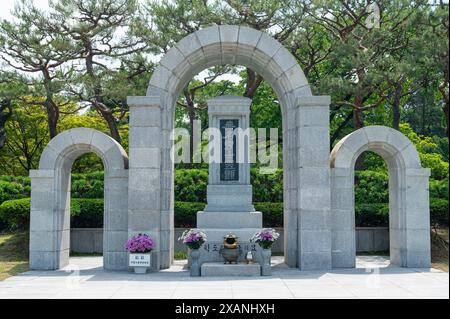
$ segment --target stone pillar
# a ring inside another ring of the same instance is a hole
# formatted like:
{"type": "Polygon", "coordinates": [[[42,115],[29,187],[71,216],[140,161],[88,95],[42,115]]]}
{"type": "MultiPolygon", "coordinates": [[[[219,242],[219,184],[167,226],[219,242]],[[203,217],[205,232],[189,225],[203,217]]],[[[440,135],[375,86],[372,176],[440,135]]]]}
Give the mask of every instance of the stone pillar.
{"type": "Polygon", "coordinates": [[[355,267],[356,254],[355,225],[354,192],[354,175],[351,169],[338,167],[340,168],[331,168],[331,206],[332,250],[332,268],[351,268],[355,267]]]}
{"type": "Polygon", "coordinates": [[[69,234],[69,221],[64,219],[65,212],[54,207],[56,195],[55,184],[55,170],[30,170],[31,186],[32,192],[31,196],[30,221],[30,270],[52,270],[61,268],[67,265],[69,261],[69,238],[62,235],[69,234]]]}
{"type": "Polygon", "coordinates": [[[105,170],[104,193],[104,210],[105,214],[104,219],[103,244],[103,248],[104,268],[108,270],[126,270],[128,267],[128,259],[127,253],[124,248],[124,244],[128,238],[128,170],[124,169],[112,169],[105,170]]]}
{"type": "Polygon", "coordinates": [[[218,251],[222,244],[224,236],[231,232],[239,237],[244,253],[248,250],[256,250],[256,245],[249,243],[250,237],[262,228],[262,216],[261,212],[256,212],[252,204],[252,186],[250,182],[250,164],[249,149],[251,136],[249,131],[251,99],[233,96],[222,96],[208,101],[209,127],[216,130],[210,134],[210,157],[213,153],[217,161],[210,161],[209,168],[209,183],[207,187],[207,204],[204,210],[197,213],[197,227],[204,230],[208,237],[208,243],[201,252],[200,262],[223,260],[218,251]]]}
{"type": "MultiPolygon", "coordinates": [[[[429,207],[429,177],[431,172],[429,168],[423,168],[421,169],[406,169],[406,219],[403,231],[406,239],[406,255],[401,266],[413,268],[427,268],[431,267],[430,214],[429,207]]],[[[391,256],[393,254],[391,250],[391,256]]]]}
{"type": "Polygon", "coordinates": [[[298,98],[297,120],[298,126],[297,132],[298,160],[297,184],[298,214],[298,267],[303,270],[324,269],[331,269],[331,260],[330,187],[329,140],[329,112],[330,96],[307,96],[298,98]]]}
{"type": "Polygon", "coordinates": [[[152,253],[152,269],[156,270],[160,269],[160,254],[166,250],[164,239],[161,239],[161,157],[161,110],[159,97],[145,96],[136,96],[126,98],[130,109],[129,138],[129,176],[128,199],[128,237],[142,232],[148,234],[156,240],[156,248],[152,253]]]}

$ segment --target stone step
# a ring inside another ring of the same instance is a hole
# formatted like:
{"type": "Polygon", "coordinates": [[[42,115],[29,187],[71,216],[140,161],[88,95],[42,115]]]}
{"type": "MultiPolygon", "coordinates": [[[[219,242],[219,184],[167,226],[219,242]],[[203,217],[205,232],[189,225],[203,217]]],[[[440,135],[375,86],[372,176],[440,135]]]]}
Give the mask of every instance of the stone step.
{"type": "Polygon", "coordinates": [[[256,263],[252,264],[241,263],[235,264],[225,264],[222,262],[208,262],[202,264],[201,269],[201,277],[222,276],[261,276],[261,269],[260,265],[256,263]]]}
{"type": "Polygon", "coordinates": [[[197,227],[206,229],[211,228],[262,228],[262,213],[254,211],[243,212],[239,212],[223,211],[218,212],[207,211],[201,211],[197,212],[197,227]]]}

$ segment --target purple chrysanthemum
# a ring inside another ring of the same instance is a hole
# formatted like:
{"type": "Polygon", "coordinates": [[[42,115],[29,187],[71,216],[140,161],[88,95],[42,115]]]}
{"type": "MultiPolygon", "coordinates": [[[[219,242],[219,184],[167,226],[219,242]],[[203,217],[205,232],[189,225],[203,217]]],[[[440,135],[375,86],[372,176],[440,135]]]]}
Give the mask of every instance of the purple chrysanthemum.
{"type": "Polygon", "coordinates": [[[154,249],[155,247],[155,243],[153,239],[149,236],[146,234],[139,234],[130,238],[127,242],[125,247],[128,252],[133,253],[147,253],[154,249]]]}

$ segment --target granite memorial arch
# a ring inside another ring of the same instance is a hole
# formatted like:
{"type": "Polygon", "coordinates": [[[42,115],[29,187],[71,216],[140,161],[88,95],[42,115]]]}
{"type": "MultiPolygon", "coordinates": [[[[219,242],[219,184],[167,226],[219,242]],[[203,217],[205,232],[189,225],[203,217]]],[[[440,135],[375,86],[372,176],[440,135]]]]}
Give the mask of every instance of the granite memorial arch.
{"type": "Polygon", "coordinates": [[[103,247],[103,263],[105,269],[116,270],[122,270],[127,269],[127,254],[124,250],[124,243],[128,237],[127,205],[128,173],[128,157],[125,151],[115,140],[103,133],[89,128],[76,128],[62,132],[50,141],[42,153],[39,164],[39,169],[30,171],[31,183],[30,248],[30,269],[58,269],[67,265],[69,260],[70,240],[70,206],[71,170],[73,162],[82,155],[88,153],[95,153],[102,159],[105,173],[104,182],[104,224],[103,247]]]}
{"type": "MultiPolygon", "coordinates": [[[[278,98],[281,107],[283,128],[284,248],[286,265],[304,270],[321,269],[343,266],[353,267],[354,263],[338,264],[335,250],[342,250],[342,256],[350,251],[351,239],[340,241],[337,248],[334,242],[338,230],[333,226],[336,209],[336,204],[332,207],[332,191],[339,191],[339,187],[329,182],[338,180],[333,176],[343,170],[330,167],[329,134],[329,96],[313,96],[306,78],[295,58],[278,42],[265,33],[243,26],[222,25],[209,27],[190,34],[172,47],[163,57],[151,77],[146,96],[130,96],[127,101],[130,108],[129,137],[129,167],[126,155],[121,147],[104,134],[88,129],[76,129],[61,133],[51,141],[43,154],[39,170],[31,172],[32,188],[30,255],[30,267],[34,269],[56,269],[66,264],[68,256],[67,231],[67,202],[70,168],[74,159],[85,152],[95,152],[103,159],[105,167],[105,232],[104,267],[110,269],[125,269],[127,261],[124,246],[127,237],[144,232],[156,239],[156,249],[152,251],[152,270],[169,268],[173,260],[174,232],[174,166],[171,155],[173,143],[172,134],[176,101],[183,87],[199,72],[212,66],[224,64],[233,64],[246,66],[261,74],[272,87],[278,98]]],[[[421,244],[408,240],[408,246],[398,248],[411,255],[419,251],[425,254],[421,244]]],[[[376,127],[367,131],[384,132],[385,128],[376,127]]],[[[400,186],[405,187],[416,181],[411,178],[400,186]]],[[[408,173],[419,172],[420,162],[414,171],[407,167],[408,173]]],[[[351,175],[351,157],[346,164],[351,175]]],[[[417,214],[427,214],[429,210],[423,210],[417,214]]],[[[408,266],[414,265],[408,262],[401,265],[408,266]]],[[[393,170],[404,166],[394,166],[393,170]]]]}
{"type": "Polygon", "coordinates": [[[355,162],[361,153],[368,151],[373,151],[382,157],[387,164],[389,173],[389,208],[390,262],[395,265],[406,267],[430,267],[430,229],[428,180],[430,175],[430,169],[421,167],[419,156],[414,146],[408,138],[398,131],[384,126],[368,126],[352,133],[340,140],[332,150],[330,159],[331,163],[332,233],[332,255],[333,267],[355,267],[355,247],[354,170],[355,162]]]}
{"type": "Polygon", "coordinates": [[[172,261],[173,229],[173,164],[170,159],[171,145],[170,135],[173,127],[175,104],[180,92],[192,77],[208,67],[223,64],[235,64],[249,67],[261,74],[272,87],[278,98],[282,109],[284,145],[283,158],[284,176],[285,260],[289,266],[304,269],[331,268],[331,233],[328,222],[330,215],[329,161],[329,110],[330,96],[313,96],[307,81],[295,58],[277,41],[264,33],[247,27],[221,25],[203,29],[189,35],[180,41],[166,53],[155,70],[150,81],[146,96],[127,98],[131,113],[130,117],[129,222],[130,232],[148,231],[159,240],[158,252],[153,260],[156,269],[169,267],[172,261]]]}

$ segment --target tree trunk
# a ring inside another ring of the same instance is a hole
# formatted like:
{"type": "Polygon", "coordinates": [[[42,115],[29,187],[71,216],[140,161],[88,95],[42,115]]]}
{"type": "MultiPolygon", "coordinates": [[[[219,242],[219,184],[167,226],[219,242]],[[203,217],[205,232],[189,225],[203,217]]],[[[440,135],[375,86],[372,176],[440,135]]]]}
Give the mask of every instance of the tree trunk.
{"type": "Polygon", "coordinates": [[[57,129],[57,124],[59,117],[59,109],[53,99],[53,89],[51,81],[50,73],[49,73],[48,69],[44,68],[42,72],[44,79],[44,85],[46,92],[46,99],[44,105],[47,111],[48,125],[49,129],[49,133],[50,139],[54,138],[58,134],[57,129]]]}
{"type": "Polygon", "coordinates": [[[338,137],[343,128],[345,128],[350,121],[353,117],[353,109],[345,118],[344,120],[338,127],[335,131],[330,139],[330,148],[331,150],[335,141],[338,137]]]}
{"type": "MultiPolygon", "coordinates": [[[[353,119],[354,129],[357,130],[363,127],[364,127],[363,114],[362,110],[360,108],[362,105],[363,101],[362,97],[356,97],[355,100],[355,104],[354,102],[355,107],[353,110],[353,119]]],[[[355,170],[362,170],[363,168],[364,157],[364,153],[362,153],[358,158],[355,163],[355,170]]]]}
{"type": "Polygon", "coordinates": [[[191,94],[187,88],[183,93],[184,93],[185,98],[187,107],[189,122],[190,143],[189,148],[190,146],[189,164],[188,166],[192,167],[193,163],[194,153],[194,122],[196,118],[194,100],[191,94]]]}
{"type": "Polygon", "coordinates": [[[12,113],[11,100],[6,98],[0,102],[0,150],[5,145],[6,141],[6,136],[5,125],[8,119],[12,116],[12,113]],[[8,110],[7,113],[3,113],[4,110],[8,110]]]}
{"type": "Polygon", "coordinates": [[[442,108],[445,116],[446,124],[446,131],[447,137],[449,134],[449,96],[447,91],[446,90],[447,86],[448,88],[448,81],[444,82],[439,86],[439,91],[440,91],[444,101],[444,104],[442,108]]]}
{"type": "Polygon", "coordinates": [[[100,113],[107,123],[108,127],[109,128],[111,137],[115,140],[120,144],[121,144],[121,139],[119,131],[117,125],[116,120],[110,111],[100,110],[100,113]]]}
{"type": "Polygon", "coordinates": [[[396,87],[394,95],[393,105],[392,106],[393,110],[393,115],[392,126],[394,129],[399,130],[400,119],[401,115],[400,104],[401,96],[403,89],[403,85],[399,83],[396,87]]]}
{"type": "Polygon", "coordinates": [[[263,77],[258,74],[258,75],[252,70],[248,68],[247,69],[247,75],[246,88],[244,93],[244,97],[248,97],[248,98],[252,99],[257,89],[261,84],[263,80],[263,77]]]}
{"type": "Polygon", "coordinates": [[[449,134],[449,106],[448,102],[444,105],[443,110],[445,115],[446,121],[446,133],[448,137],[449,134]]]}
{"type": "Polygon", "coordinates": [[[47,112],[47,118],[48,122],[49,134],[50,139],[54,138],[58,133],[57,130],[57,124],[59,117],[59,110],[55,103],[51,100],[47,99],[44,104],[47,112]]]}

